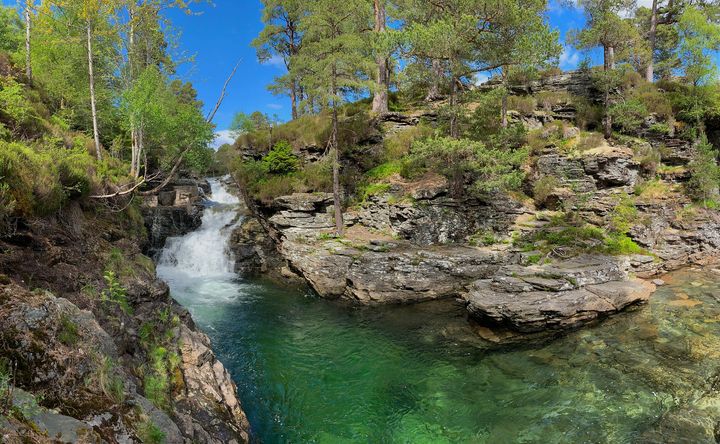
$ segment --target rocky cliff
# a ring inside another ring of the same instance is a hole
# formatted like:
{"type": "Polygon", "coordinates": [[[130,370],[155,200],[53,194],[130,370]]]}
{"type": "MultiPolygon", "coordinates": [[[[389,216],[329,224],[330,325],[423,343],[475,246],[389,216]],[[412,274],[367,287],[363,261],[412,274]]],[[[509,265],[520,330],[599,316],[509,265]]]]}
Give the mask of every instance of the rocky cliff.
{"type": "MultiPolygon", "coordinates": [[[[118,214],[106,210],[88,211],[75,202],[52,218],[29,221],[19,226],[14,234],[0,240],[0,418],[0,442],[98,442],[237,443],[248,442],[249,425],[238,400],[235,386],[222,364],[214,357],[208,337],[196,330],[189,313],[171,299],[167,286],[156,278],[153,261],[141,252],[146,239],[142,216],[135,205],[118,214]]],[[[198,185],[180,184],[171,190],[174,198],[161,194],[158,202],[151,202],[148,220],[153,221],[182,210],[190,214],[197,208],[198,185]]],[[[160,246],[158,238],[191,229],[193,223],[166,224],[159,230],[151,245],[160,246]]]]}
{"type": "MultiPolygon", "coordinates": [[[[576,327],[648,300],[656,285],[642,280],[686,265],[714,260],[720,252],[720,213],[694,204],[682,192],[694,154],[693,144],[670,133],[654,134],[655,117],[647,119],[635,136],[622,136],[607,143],[600,135],[575,128],[577,108],[569,102],[569,94],[592,98],[595,93],[587,74],[573,72],[510,88],[513,93],[524,96],[542,93],[547,103],[536,102],[534,110],[511,110],[510,118],[531,130],[532,148],[523,194],[499,194],[481,197],[457,197],[444,177],[431,173],[412,181],[395,174],[383,180],[377,191],[350,206],[345,213],[346,233],[341,239],[333,237],[332,196],[326,193],[298,193],[263,202],[244,196],[256,218],[253,222],[284,260],[284,274],[301,276],[321,297],[346,300],[362,304],[409,303],[451,297],[464,300],[470,317],[484,325],[525,333],[576,327]],[[609,233],[622,223],[628,233],[609,240],[609,233]]],[[[434,116],[431,111],[404,116],[397,112],[373,122],[386,135],[409,130],[421,121],[415,115],[434,116]]],[[[271,249],[266,242],[266,248],[242,255],[250,263],[263,264],[271,249]]],[[[255,272],[268,264],[252,267],[255,272]]],[[[492,82],[482,88],[494,88],[492,82]]]]}

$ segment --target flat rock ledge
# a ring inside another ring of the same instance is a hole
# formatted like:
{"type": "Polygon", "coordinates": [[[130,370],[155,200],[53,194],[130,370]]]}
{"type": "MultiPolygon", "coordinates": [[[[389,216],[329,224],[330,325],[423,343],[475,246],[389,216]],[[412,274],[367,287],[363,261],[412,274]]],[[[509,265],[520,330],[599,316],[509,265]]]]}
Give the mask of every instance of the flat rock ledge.
{"type": "Polygon", "coordinates": [[[494,277],[475,281],[463,298],[470,316],[482,324],[505,328],[522,333],[533,333],[574,328],[621,311],[627,307],[646,302],[656,289],[654,284],[640,279],[628,278],[625,264],[616,258],[603,256],[584,256],[555,264],[524,267],[511,265],[502,267],[494,277]]]}

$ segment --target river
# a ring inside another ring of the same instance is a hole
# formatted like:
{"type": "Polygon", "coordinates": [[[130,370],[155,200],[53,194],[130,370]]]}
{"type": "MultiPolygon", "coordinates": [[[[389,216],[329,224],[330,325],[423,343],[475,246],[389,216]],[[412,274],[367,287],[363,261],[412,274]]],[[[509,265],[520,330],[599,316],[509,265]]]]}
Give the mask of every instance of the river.
{"type": "MultiPolygon", "coordinates": [[[[359,308],[321,300],[308,291],[286,288],[262,280],[238,278],[233,272],[233,261],[226,248],[239,201],[216,180],[211,182],[215,204],[204,212],[202,228],[185,236],[169,239],[158,263],[158,274],[169,283],[174,298],[190,310],[197,324],[211,337],[216,353],[232,374],[256,440],[266,443],[618,443],[637,442],[669,410],[698,400],[720,367],[720,305],[713,295],[720,295],[718,274],[693,270],[675,273],[645,306],[547,343],[532,346],[497,348],[481,341],[470,329],[462,309],[450,300],[407,307],[359,308]]],[[[678,431],[690,442],[696,442],[684,431],[678,431]]]]}

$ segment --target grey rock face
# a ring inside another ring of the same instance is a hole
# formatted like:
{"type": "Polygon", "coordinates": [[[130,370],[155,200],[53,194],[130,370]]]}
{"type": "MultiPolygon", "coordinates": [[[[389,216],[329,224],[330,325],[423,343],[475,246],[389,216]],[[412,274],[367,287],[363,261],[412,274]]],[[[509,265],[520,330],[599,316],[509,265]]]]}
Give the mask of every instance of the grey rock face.
{"type": "Polygon", "coordinates": [[[167,238],[186,234],[198,228],[201,224],[202,215],[204,208],[202,201],[205,195],[209,194],[211,190],[208,182],[191,179],[179,179],[169,184],[156,196],[149,196],[144,202],[142,209],[144,222],[148,232],[148,240],[144,250],[149,256],[153,256],[163,248],[167,238]]]}
{"type": "Polygon", "coordinates": [[[439,251],[415,248],[410,249],[402,248],[385,251],[360,250],[334,242],[329,242],[321,248],[314,248],[301,243],[286,241],[283,245],[283,252],[292,268],[300,272],[319,295],[328,298],[341,298],[365,304],[397,303],[410,303],[444,298],[458,295],[467,283],[479,278],[492,276],[502,264],[517,259],[514,255],[486,249],[459,247],[447,247],[439,251]]]}
{"type": "Polygon", "coordinates": [[[623,267],[615,258],[596,256],[587,256],[547,266],[519,267],[504,267],[491,279],[480,280],[474,283],[471,290],[464,296],[470,316],[483,323],[500,326],[524,333],[534,333],[547,330],[571,328],[620,311],[629,305],[645,302],[655,289],[654,285],[642,280],[628,279],[623,267]]]}

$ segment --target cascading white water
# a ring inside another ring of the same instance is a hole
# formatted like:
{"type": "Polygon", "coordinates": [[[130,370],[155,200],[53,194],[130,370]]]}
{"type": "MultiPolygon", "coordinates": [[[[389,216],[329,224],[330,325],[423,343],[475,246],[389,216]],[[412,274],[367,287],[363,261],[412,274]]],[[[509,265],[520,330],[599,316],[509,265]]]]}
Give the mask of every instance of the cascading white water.
{"type": "Polygon", "coordinates": [[[234,276],[234,260],[227,248],[229,239],[237,216],[237,207],[240,201],[236,196],[232,195],[220,180],[212,179],[210,182],[212,193],[211,199],[212,205],[205,209],[202,219],[202,225],[198,230],[181,237],[168,238],[158,261],[158,274],[169,281],[203,278],[217,278],[234,276]]]}

